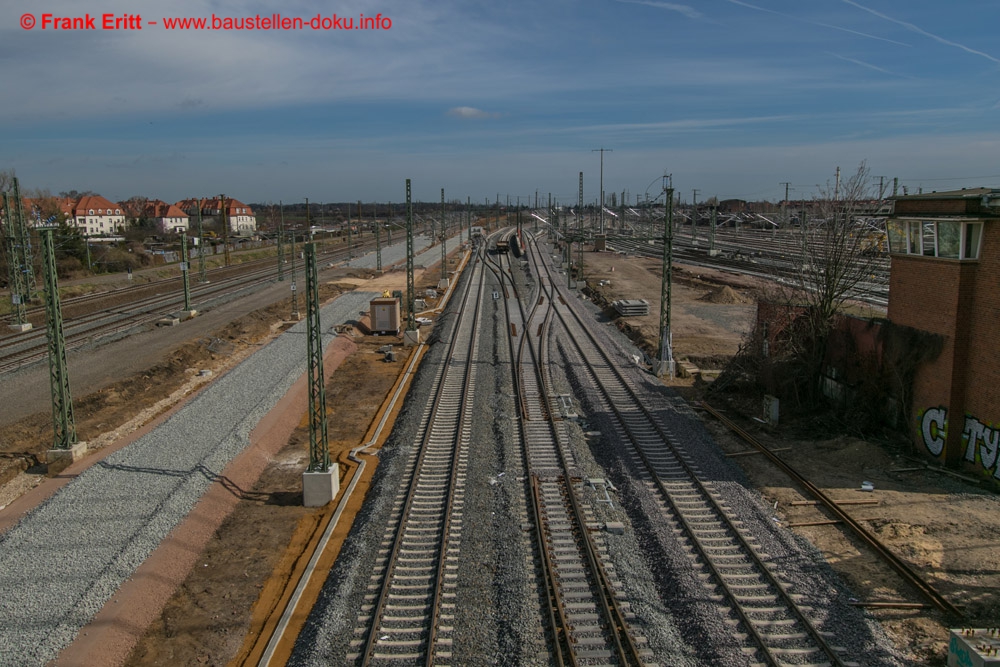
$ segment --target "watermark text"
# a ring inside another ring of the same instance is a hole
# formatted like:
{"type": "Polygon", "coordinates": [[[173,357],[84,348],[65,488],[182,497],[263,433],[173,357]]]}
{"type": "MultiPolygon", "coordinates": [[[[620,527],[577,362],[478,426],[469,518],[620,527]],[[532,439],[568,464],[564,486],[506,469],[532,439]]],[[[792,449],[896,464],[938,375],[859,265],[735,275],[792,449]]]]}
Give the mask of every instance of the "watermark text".
{"type": "Polygon", "coordinates": [[[317,31],[350,31],[354,30],[381,31],[392,29],[392,19],[379,13],[375,15],[342,16],[335,13],[330,15],[318,14],[310,17],[286,16],[279,13],[237,17],[212,15],[208,17],[159,17],[155,19],[144,19],[141,14],[122,13],[85,14],[74,16],[62,16],[49,13],[25,13],[20,18],[20,26],[26,30],[38,29],[52,31],[138,30],[162,27],[166,30],[228,31],[310,30],[317,31]]]}

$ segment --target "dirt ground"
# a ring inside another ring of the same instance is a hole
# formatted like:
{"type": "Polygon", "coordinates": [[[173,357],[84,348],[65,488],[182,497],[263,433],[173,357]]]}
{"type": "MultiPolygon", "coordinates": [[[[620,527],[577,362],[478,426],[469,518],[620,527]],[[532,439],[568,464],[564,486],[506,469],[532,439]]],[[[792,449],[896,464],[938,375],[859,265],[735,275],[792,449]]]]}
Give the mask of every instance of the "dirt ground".
{"type": "MultiPolygon", "coordinates": [[[[843,507],[966,615],[964,620],[950,619],[930,608],[869,608],[913,665],[946,666],[949,627],[995,627],[1000,611],[1000,542],[996,538],[1000,522],[1000,502],[996,495],[953,475],[927,469],[913,448],[902,437],[880,442],[869,442],[830,431],[820,439],[815,436],[824,429],[809,417],[770,428],[752,419],[763,416],[762,406],[732,405],[726,413],[791,466],[835,500],[867,502],[843,507]],[[875,485],[872,493],[860,490],[863,480],[875,485]]],[[[671,321],[674,331],[674,355],[681,362],[690,361],[693,374],[670,382],[694,405],[704,397],[708,384],[739,346],[741,334],[752,325],[755,279],[694,266],[675,266],[671,321]]],[[[823,510],[805,502],[812,499],[792,484],[785,474],[758,455],[739,455],[751,448],[707,414],[704,422],[774,508],[775,518],[812,542],[855,592],[859,603],[880,602],[919,605],[927,602],[857,538],[837,524],[795,526],[832,519],[823,510]]],[[[659,260],[590,253],[584,257],[588,282],[604,301],[643,298],[650,302],[650,315],[617,322],[650,353],[655,352],[661,276],[659,260]]],[[[726,405],[713,398],[718,408],[726,405]]]]}
{"type": "MultiPolygon", "coordinates": [[[[801,422],[765,430],[744,410],[741,424],[827,493],[837,499],[878,501],[874,504],[851,506],[847,509],[966,613],[965,626],[995,627],[1000,587],[1000,545],[995,538],[1000,507],[995,496],[947,475],[917,468],[905,443],[871,443],[835,434],[820,440],[802,437],[801,422]],[[874,483],[874,492],[860,492],[861,480],[874,483]]],[[[256,644],[308,546],[322,531],[331,511],[301,508],[301,477],[309,438],[303,421],[253,486],[244,490],[234,510],[215,532],[188,575],[129,656],[127,665],[250,665],[261,647],[256,644]]],[[[153,368],[79,400],[76,408],[81,435],[95,442],[113,442],[183,398],[207,380],[191,371],[211,367],[217,375],[283,328],[287,303],[248,315],[211,338],[192,341],[153,368]]],[[[735,351],[752,318],[754,281],[734,274],[691,267],[675,267],[672,306],[675,357],[686,362],[689,376],[671,382],[691,401],[699,400],[707,383],[735,351]]],[[[358,348],[331,377],[327,396],[337,410],[330,422],[331,452],[338,456],[359,443],[404,363],[386,364],[373,350],[384,342],[358,337],[358,348]]],[[[838,525],[791,527],[813,542],[863,601],[925,602],[838,525]]],[[[645,347],[652,352],[658,320],[660,277],[658,261],[590,253],[585,256],[588,282],[604,299],[645,298],[651,304],[650,315],[619,323],[623,330],[646,337],[645,347]]],[[[6,478],[0,467],[0,509],[38,483],[45,468],[36,460],[51,434],[50,417],[46,412],[0,429],[6,478]]],[[[929,609],[871,609],[913,664],[946,665],[947,628],[956,623],[929,609]]],[[[814,506],[792,504],[806,499],[782,474],[758,456],[734,457],[773,506],[776,518],[787,525],[828,519],[814,506]]],[[[354,287],[367,290],[400,289],[406,277],[397,271],[371,280],[360,274],[324,286],[324,299],[354,287]]],[[[706,423],[728,453],[745,452],[748,447],[707,416],[706,423]]],[[[435,285],[439,271],[431,265],[417,282],[420,288],[435,285]]]]}
{"type": "MultiPolygon", "coordinates": [[[[335,505],[317,509],[302,508],[301,475],[308,462],[308,428],[303,400],[291,416],[298,425],[274,451],[264,469],[247,477],[245,470],[254,464],[235,462],[223,477],[221,498],[194,522],[216,521],[186,576],[181,574],[144,630],[137,618],[96,618],[56,662],[61,665],[127,664],[131,665],[224,664],[228,662],[255,664],[267,640],[259,643],[263,626],[274,623],[282,611],[278,604],[294,585],[291,574],[302,570],[311,548],[332,516],[335,505]],[[238,476],[249,483],[231,484],[238,476]]],[[[210,336],[178,344],[165,361],[76,400],[76,421],[81,440],[87,440],[94,458],[129,441],[150,424],[292,324],[285,320],[290,306],[287,299],[242,316],[210,336]]],[[[327,398],[331,457],[340,461],[342,478],[352,474],[356,465],[347,460],[347,452],[362,443],[378,409],[407,364],[409,355],[396,337],[363,335],[366,318],[360,318],[359,327],[345,333],[353,351],[332,373],[328,365],[327,398]],[[394,363],[387,363],[377,349],[392,343],[401,354],[394,363]]],[[[13,524],[28,499],[48,496],[65,480],[47,479],[44,453],[51,438],[51,415],[41,413],[0,426],[0,531],[13,524]]],[[[334,270],[321,285],[320,298],[325,302],[345,291],[358,288],[369,291],[405,289],[405,273],[393,270],[376,277],[373,271],[334,270]]],[[[441,273],[437,264],[415,273],[418,290],[436,286],[441,273]]],[[[357,495],[358,508],[378,460],[371,456],[357,495]]],[[[333,539],[344,539],[350,524],[350,507],[333,539]]],[[[115,597],[114,603],[135,604],[126,591],[115,597]]],[[[449,259],[450,269],[456,269],[460,256],[456,253],[449,259]]],[[[73,477],[74,468],[59,477],[73,477]]],[[[147,589],[132,597],[145,597],[147,589]]],[[[250,460],[262,453],[250,452],[250,460]]],[[[427,299],[432,309],[437,300],[427,299]]]]}

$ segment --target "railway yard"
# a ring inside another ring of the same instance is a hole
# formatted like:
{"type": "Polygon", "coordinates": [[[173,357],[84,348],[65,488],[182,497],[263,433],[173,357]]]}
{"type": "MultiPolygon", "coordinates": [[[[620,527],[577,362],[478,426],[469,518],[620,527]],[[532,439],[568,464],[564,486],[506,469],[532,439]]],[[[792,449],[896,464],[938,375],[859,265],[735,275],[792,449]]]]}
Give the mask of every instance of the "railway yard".
{"type": "MultiPolygon", "coordinates": [[[[176,327],[151,326],[166,306],[154,303],[126,326],[101,320],[106,339],[95,339],[88,318],[107,306],[82,309],[70,359],[81,434],[97,452],[50,478],[38,456],[48,447],[47,376],[27,338],[2,337],[4,372],[0,517],[0,664],[385,665],[945,665],[949,627],[995,626],[1000,582],[996,497],[963,480],[913,463],[905,446],[843,436],[822,438],[799,422],[768,429],[722,404],[721,411],[810,482],[795,482],[700,405],[706,383],[738,349],[762,276],[702,262],[698,251],[678,256],[674,303],[675,353],[694,377],[662,382],[637,363],[655,338],[657,311],[617,328],[602,306],[616,299],[657,298],[659,260],[641,258],[624,239],[614,252],[584,253],[590,299],[569,288],[549,237],[524,231],[518,252],[497,253],[451,241],[449,293],[429,299],[424,343],[387,362],[376,352],[395,337],[365,335],[369,299],[405,285],[405,273],[375,272],[372,258],[329,258],[322,273],[332,459],[341,465],[341,495],[326,508],[302,508],[301,474],[308,460],[303,323],[290,320],[288,291],[266,268],[225,281],[222,274],[197,298],[201,315],[176,327]],[[856,521],[926,586],[910,581],[846,526],[856,521]],[[810,488],[819,489],[851,517],[842,519],[817,505],[810,488]]],[[[437,286],[439,251],[437,245],[418,256],[420,291],[437,286]]],[[[743,237],[718,239],[728,262],[753,245],[743,237]]],[[[382,250],[385,266],[402,261],[400,245],[382,250]]],[[[882,297],[873,274],[872,309],[882,297]]],[[[115,305],[115,320],[131,309],[115,305]]]]}

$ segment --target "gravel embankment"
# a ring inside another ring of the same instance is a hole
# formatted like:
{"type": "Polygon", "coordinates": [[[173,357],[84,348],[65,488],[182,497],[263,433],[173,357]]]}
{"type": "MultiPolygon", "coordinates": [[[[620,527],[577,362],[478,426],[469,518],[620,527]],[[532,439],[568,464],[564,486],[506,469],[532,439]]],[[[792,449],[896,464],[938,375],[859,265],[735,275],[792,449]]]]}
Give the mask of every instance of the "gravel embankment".
{"type": "MultiPolygon", "coordinates": [[[[614,438],[613,417],[598,407],[591,383],[573,372],[574,355],[558,344],[555,356],[568,372],[564,379],[582,402],[585,429],[600,431],[602,436],[588,439],[589,450],[619,491],[614,495],[622,512],[613,512],[617,521],[624,515],[627,528],[625,536],[608,536],[609,552],[619,572],[649,572],[647,577],[623,576],[632,606],[657,656],[677,656],[677,664],[684,664],[680,657],[687,654],[699,664],[746,664],[731,638],[732,631],[709,598],[673,528],[660,516],[655,499],[642,482],[623,443],[614,438]]],[[[631,358],[639,350],[587,300],[571,299],[572,304],[594,321],[598,338],[632,381],[647,407],[663,419],[699,469],[702,479],[710,480],[732,515],[741,518],[744,533],[752,536],[780,571],[789,591],[803,596],[814,610],[813,618],[821,630],[832,633],[834,644],[850,649],[845,657],[862,665],[896,666],[905,664],[878,623],[848,603],[853,595],[810,543],[778,524],[765,502],[736,465],[727,460],[707,429],[682,398],[637,367],[631,358]]],[[[607,515],[613,511],[601,503],[597,513],[607,515]]]]}
{"type": "MultiPolygon", "coordinates": [[[[475,419],[472,429],[456,599],[453,663],[465,665],[548,665],[544,646],[530,545],[521,526],[525,520],[523,459],[511,420],[515,413],[510,376],[510,361],[506,338],[495,336],[493,328],[505,331],[500,304],[488,297],[493,287],[488,287],[484,307],[485,324],[478,350],[483,361],[476,367],[475,419]]],[[[379,453],[380,463],[364,506],[297,643],[290,665],[345,664],[353,634],[391,506],[402,479],[404,465],[418,435],[420,421],[430,396],[432,378],[440,369],[461,300],[455,296],[434,330],[441,343],[431,345],[388,442],[379,453]]]]}
{"type": "MultiPolygon", "coordinates": [[[[232,459],[246,447],[252,429],[306,369],[305,321],[299,323],[215,382],[159,428],[80,474],[75,480],[23,518],[0,538],[0,666],[42,665],[55,657],[184,517],[232,459]]],[[[354,292],[343,295],[320,312],[324,331],[330,331],[334,325],[355,319],[377,293],[354,292]]],[[[332,334],[324,334],[324,345],[333,340],[332,334]]]]}

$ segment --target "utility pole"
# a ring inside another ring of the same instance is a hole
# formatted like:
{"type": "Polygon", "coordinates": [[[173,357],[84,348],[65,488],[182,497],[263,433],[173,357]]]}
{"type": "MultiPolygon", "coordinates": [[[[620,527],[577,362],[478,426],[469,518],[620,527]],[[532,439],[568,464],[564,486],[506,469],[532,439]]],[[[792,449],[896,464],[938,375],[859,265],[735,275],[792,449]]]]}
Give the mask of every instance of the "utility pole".
{"type": "Polygon", "coordinates": [[[207,269],[205,257],[205,239],[203,230],[202,209],[202,200],[197,198],[198,222],[199,250],[199,281],[202,283],[207,283],[207,269]]]}
{"type": "Polygon", "coordinates": [[[613,149],[606,149],[602,147],[601,148],[592,150],[592,152],[600,152],[601,156],[600,163],[600,181],[599,185],[600,191],[600,233],[604,235],[604,201],[603,178],[603,156],[605,152],[613,152],[613,149]]]}
{"type": "Polygon", "coordinates": [[[231,261],[229,243],[229,228],[228,215],[225,198],[225,195],[220,195],[220,218],[222,222],[222,228],[224,248],[224,265],[229,268],[231,261]]]}
{"type": "Polygon", "coordinates": [[[782,182],[778,184],[785,186],[785,196],[782,205],[783,219],[784,217],[786,226],[788,225],[788,217],[787,208],[789,201],[789,192],[790,182],[782,182]]]}
{"type": "Polygon", "coordinates": [[[618,222],[618,227],[623,229],[625,225],[625,219],[627,207],[626,196],[626,191],[623,189],[620,201],[620,218],[618,222]]]}
{"type": "MultiPolygon", "coordinates": [[[[348,217],[347,222],[347,235],[348,257],[348,264],[352,256],[351,244],[352,232],[352,225],[350,205],[348,203],[347,209],[347,213],[348,217]]],[[[312,238],[311,226],[310,228],[310,240],[312,238]]]]}
{"type": "Polygon", "coordinates": [[[663,257],[661,292],[659,333],[660,337],[658,348],[659,353],[657,375],[661,375],[665,372],[669,373],[670,379],[674,378],[674,368],[672,352],[671,315],[672,252],[673,230],[672,218],[673,198],[673,187],[666,187],[667,198],[664,219],[663,257]]]}
{"type": "Polygon", "coordinates": [[[411,189],[411,180],[406,178],[406,264],[407,286],[407,331],[416,331],[416,324],[414,310],[415,291],[414,288],[414,274],[413,235],[411,189]]]}
{"type": "Polygon", "coordinates": [[[467,196],[466,216],[467,226],[467,240],[471,243],[472,239],[471,226],[471,217],[472,213],[471,208],[471,196],[467,196]]]}
{"type": "Polygon", "coordinates": [[[377,212],[377,202],[373,204],[373,223],[375,227],[376,257],[377,271],[382,272],[381,240],[381,225],[378,221],[377,212]]]}
{"type": "MultiPolygon", "coordinates": [[[[298,306],[297,289],[296,279],[297,275],[296,259],[297,253],[295,242],[295,232],[293,228],[291,231],[291,249],[292,255],[291,270],[292,274],[291,285],[292,298],[291,305],[291,317],[296,320],[300,319],[300,314],[298,306]]],[[[306,228],[310,230],[311,222],[308,198],[305,198],[306,208],[306,228]]]]}
{"type": "Polygon", "coordinates": [[[717,220],[717,205],[713,205],[711,208],[710,229],[709,244],[709,256],[716,256],[715,244],[715,240],[717,220]]]}
{"type": "Polygon", "coordinates": [[[306,315],[309,381],[310,385],[309,402],[310,424],[310,462],[308,468],[309,472],[325,472],[329,470],[330,464],[326,410],[325,385],[323,369],[323,351],[318,289],[318,277],[314,242],[308,242],[305,247],[306,271],[306,315]]]}
{"type": "Polygon", "coordinates": [[[834,199],[839,200],[840,176],[840,167],[838,166],[836,167],[835,182],[835,186],[834,199]]]}
{"type": "Polygon", "coordinates": [[[387,232],[387,242],[391,247],[392,241],[391,237],[392,225],[392,221],[394,217],[394,207],[392,203],[393,202],[389,202],[389,214],[386,228],[387,232]]]}
{"type": "Polygon", "coordinates": [[[17,229],[18,222],[15,218],[18,204],[20,199],[15,184],[15,206],[11,207],[11,197],[9,192],[3,192],[4,214],[6,222],[4,240],[4,249],[7,254],[8,272],[13,318],[11,329],[21,332],[31,330],[31,325],[27,320],[26,305],[30,298],[26,281],[25,271],[21,263],[17,229]]]}
{"type": "Polygon", "coordinates": [[[441,188],[441,225],[440,229],[441,251],[441,277],[439,287],[443,286],[447,287],[448,279],[447,254],[446,243],[445,205],[445,199],[444,188],[441,188]]]}
{"type": "Polygon", "coordinates": [[[52,228],[44,228],[42,232],[44,259],[44,270],[49,370],[53,417],[54,435],[53,450],[70,450],[77,442],[73,404],[71,395],[58,284],[52,228]]]}
{"type": "Polygon", "coordinates": [[[189,318],[192,313],[190,294],[189,267],[187,241],[187,236],[186,232],[182,232],[180,236],[181,250],[181,256],[180,269],[182,273],[182,278],[184,297],[184,310],[189,318]]]}
{"type": "Polygon", "coordinates": [[[25,304],[33,298],[37,289],[32,253],[30,232],[23,209],[23,202],[20,191],[18,180],[15,176],[12,180],[13,206],[14,218],[7,218],[9,224],[13,220],[12,235],[16,241],[17,263],[21,267],[25,304]]]}
{"type": "Polygon", "coordinates": [[[278,269],[277,274],[278,281],[284,281],[284,238],[283,207],[279,199],[280,213],[277,240],[278,269]]]}
{"type": "MultiPolygon", "coordinates": [[[[363,224],[362,202],[359,199],[358,204],[358,217],[359,235],[362,240],[361,242],[363,245],[363,232],[361,231],[363,224]]],[[[351,248],[349,254],[349,258],[352,257],[353,248],[351,248]]]]}
{"type": "Polygon", "coordinates": [[[584,200],[583,183],[583,172],[581,171],[579,175],[578,228],[579,233],[578,246],[578,265],[577,277],[582,280],[583,274],[583,248],[584,240],[583,217],[583,204],[584,200]]]}
{"type": "Polygon", "coordinates": [[[516,208],[516,212],[515,219],[517,239],[520,243],[521,235],[521,227],[522,223],[521,214],[520,198],[517,196],[516,208]]]}
{"type": "Polygon", "coordinates": [[[323,367],[323,349],[316,255],[316,243],[308,242],[305,249],[306,271],[306,315],[309,392],[309,421],[310,443],[309,449],[310,461],[307,469],[303,474],[303,504],[307,507],[318,507],[326,505],[335,498],[339,490],[339,466],[330,461],[324,372],[323,367]]]}
{"type": "Polygon", "coordinates": [[[696,246],[696,231],[698,215],[697,202],[697,195],[699,191],[698,189],[693,189],[692,208],[692,230],[691,234],[692,244],[696,246]]]}

